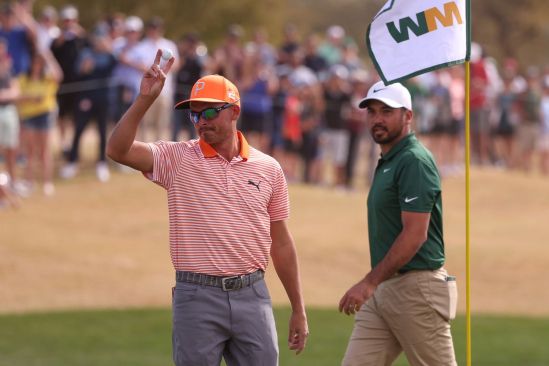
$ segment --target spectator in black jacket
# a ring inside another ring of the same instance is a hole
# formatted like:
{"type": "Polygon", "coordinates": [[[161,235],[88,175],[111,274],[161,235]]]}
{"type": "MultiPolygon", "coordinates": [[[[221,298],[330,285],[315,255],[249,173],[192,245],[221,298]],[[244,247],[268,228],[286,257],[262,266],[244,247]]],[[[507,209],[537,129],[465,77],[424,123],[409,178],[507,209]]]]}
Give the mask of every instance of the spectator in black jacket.
{"type": "Polygon", "coordinates": [[[77,59],[81,51],[89,45],[84,28],[81,27],[78,22],[78,10],[72,6],[67,6],[61,10],[60,14],[61,22],[61,34],[53,42],[51,46],[52,53],[58,62],[63,72],[64,77],[59,89],[58,94],[59,122],[58,122],[61,138],[61,146],[64,153],[67,154],[70,148],[70,143],[67,136],[67,129],[72,123],[73,114],[78,95],[74,83],[76,76],[74,70],[77,59]]]}
{"type": "Polygon", "coordinates": [[[99,159],[96,169],[97,178],[103,182],[109,180],[110,176],[105,157],[107,124],[109,109],[109,81],[117,61],[112,53],[112,43],[107,29],[96,29],[92,43],[93,47],[84,49],[76,61],[75,70],[79,80],[85,82],[89,88],[81,92],[77,101],[75,113],[75,134],[69,158],[69,163],[61,169],[61,178],[72,179],[78,172],[77,164],[80,138],[91,118],[95,119],[98,125],[100,142],[99,159]]]}

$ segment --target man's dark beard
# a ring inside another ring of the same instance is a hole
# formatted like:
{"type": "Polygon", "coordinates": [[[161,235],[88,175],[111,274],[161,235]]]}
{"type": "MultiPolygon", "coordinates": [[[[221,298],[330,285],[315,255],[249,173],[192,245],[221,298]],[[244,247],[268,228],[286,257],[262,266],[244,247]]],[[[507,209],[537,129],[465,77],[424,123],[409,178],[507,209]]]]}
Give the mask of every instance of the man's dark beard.
{"type": "Polygon", "coordinates": [[[386,137],[382,137],[378,138],[373,133],[372,136],[374,140],[377,144],[389,144],[400,136],[402,131],[398,131],[398,130],[392,133],[388,132],[388,134],[386,137]]]}
{"type": "MultiPolygon", "coordinates": [[[[388,144],[390,143],[399,137],[400,137],[403,132],[405,126],[404,121],[404,113],[402,113],[402,121],[401,119],[402,124],[400,130],[396,130],[392,133],[385,128],[386,127],[380,127],[389,133],[386,137],[377,138],[374,134],[372,129],[370,132],[374,140],[377,144],[388,144]]],[[[374,126],[374,130],[375,128],[377,126],[374,126]]]]}

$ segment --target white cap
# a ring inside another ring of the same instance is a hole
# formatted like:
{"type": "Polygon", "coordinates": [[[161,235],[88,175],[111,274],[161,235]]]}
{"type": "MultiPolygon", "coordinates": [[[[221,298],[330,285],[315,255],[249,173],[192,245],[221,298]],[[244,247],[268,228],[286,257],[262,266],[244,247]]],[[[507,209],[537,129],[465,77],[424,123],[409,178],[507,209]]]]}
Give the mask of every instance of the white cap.
{"type": "Polygon", "coordinates": [[[71,6],[66,6],[68,7],[63,8],[60,13],[60,16],[62,20],[73,20],[77,18],[78,18],[78,11],[75,7],[71,6]]]}
{"type": "Polygon", "coordinates": [[[140,32],[142,31],[144,26],[143,22],[140,17],[134,16],[128,16],[125,20],[125,31],[133,31],[140,32]]]}
{"type": "Polygon", "coordinates": [[[367,108],[367,101],[372,100],[378,100],[392,108],[401,108],[403,107],[409,110],[412,110],[412,105],[411,96],[408,90],[400,83],[396,83],[386,86],[383,81],[379,81],[371,87],[368,92],[367,97],[359,102],[359,108],[367,108]]]}
{"type": "Polygon", "coordinates": [[[326,34],[329,38],[342,39],[345,37],[345,30],[340,26],[336,25],[332,25],[327,29],[326,34]]]}

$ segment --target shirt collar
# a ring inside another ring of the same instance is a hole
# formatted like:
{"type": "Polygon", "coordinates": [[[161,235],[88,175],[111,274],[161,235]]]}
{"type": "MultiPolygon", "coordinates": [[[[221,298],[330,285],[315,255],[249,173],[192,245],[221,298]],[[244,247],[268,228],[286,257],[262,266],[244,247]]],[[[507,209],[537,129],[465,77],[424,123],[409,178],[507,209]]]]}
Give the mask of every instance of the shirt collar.
{"type": "Polygon", "coordinates": [[[381,157],[383,160],[387,161],[390,159],[407,146],[408,146],[417,141],[416,137],[415,136],[415,132],[412,132],[402,138],[399,142],[392,147],[386,155],[381,157]]]}
{"type": "MultiPolygon", "coordinates": [[[[237,131],[238,138],[240,143],[240,157],[245,161],[249,160],[250,149],[248,144],[246,140],[240,131],[237,131]]],[[[204,157],[209,158],[218,156],[218,154],[212,146],[201,139],[199,139],[199,145],[204,157]]]]}

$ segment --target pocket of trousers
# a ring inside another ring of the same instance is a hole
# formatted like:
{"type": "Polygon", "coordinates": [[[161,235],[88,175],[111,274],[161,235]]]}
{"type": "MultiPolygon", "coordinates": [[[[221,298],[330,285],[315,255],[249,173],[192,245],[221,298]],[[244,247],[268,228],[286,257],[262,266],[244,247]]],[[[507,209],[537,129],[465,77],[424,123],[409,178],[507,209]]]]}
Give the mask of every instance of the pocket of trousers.
{"type": "Polygon", "coordinates": [[[182,283],[178,283],[179,286],[176,286],[173,293],[173,300],[175,304],[185,303],[190,301],[194,299],[198,291],[199,285],[193,284],[182,283]]]}
{"type": "Polygon", "coordinates": [[[432,303],[434,308],[445,320],[450,321],[456,318],[456,312],[458,296],[455,278],[446,276],[442,278],[436,277],[432,279],[431,285],[432,293],[432,303]]]}
{"type": "Polygon", "coordinates": [[[253,291],[258,298],[265,299],[270,299],[270,295],[264,279],[262,279],[257,282],[252,284],[251,286],[253,290],[253,291]]]}

